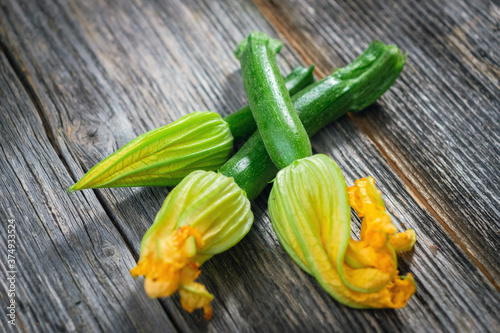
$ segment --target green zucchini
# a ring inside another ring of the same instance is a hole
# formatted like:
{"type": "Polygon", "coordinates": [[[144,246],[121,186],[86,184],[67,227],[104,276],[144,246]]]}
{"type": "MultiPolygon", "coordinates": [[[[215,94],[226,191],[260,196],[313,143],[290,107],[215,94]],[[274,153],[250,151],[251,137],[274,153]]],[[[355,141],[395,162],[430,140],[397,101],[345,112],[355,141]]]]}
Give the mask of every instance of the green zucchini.
{"type": "MultiPolygon", "coordinates": [[[[368,48],[352,63],[347,66],[337,70],[317,83],[311,85],[292,97],[293,104],[309,136],[313,135],[320,129],[348,112],[357,112],[371,104],[387,91],[397,78],[402,70],[407,56],[402,54],[398,47],[393,45],[387,45],[381,42],[372,42],[368,48]]],[[[246,191],[247,196],[251,200],[258,196],[265,187],[274,177],[278,170],[269,156],[267,152],[259,132],[255,132],[237,153],[222,166],[219,171],[229,177],[233,177],[238,185],[246,191]]]]}
{"type": "MultiPolygon", "coordinates": [[[[223,118],[228,124],[232,135],[234,139],[234,143],[237,144],[247,139],[257,130],[257,126],[255,122],[249,106],[245,106],[245,107],[223,118]]],[[[313,70],[315,65],[311,65],[308,69],[301,66],[294,69],[284,80],[286,88],[291,96],[292,96],[314,82],[313,70]]]]}
{"type": "Polygon", "coordinates": [[[284,168],[297,159],[304,158],[312,155],[312,150],[308,135],[297,114],[289,94],[286,89],[283,79],[279,71],[276,61],[276,55],[281,49],[282,43],[261,32],[252,32],[247,38],[238,45],[235,55],[240,60],[243,80],[250,108],[269,155],[277,167],[284,168]]]}

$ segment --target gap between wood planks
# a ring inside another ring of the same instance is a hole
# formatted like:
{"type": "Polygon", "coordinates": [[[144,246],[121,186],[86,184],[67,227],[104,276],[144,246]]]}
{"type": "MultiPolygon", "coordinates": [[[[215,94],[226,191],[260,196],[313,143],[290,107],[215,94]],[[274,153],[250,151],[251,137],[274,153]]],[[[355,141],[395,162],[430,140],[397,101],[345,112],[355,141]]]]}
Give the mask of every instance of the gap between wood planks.
{"type": "MultiPolygon", "coordinates": [[[[4,53],[9,64],[25,90],[31,101],[41,120],[44,131],[50,144],[56,153],[68,173],[74,182],[76,182],[76,177],[63,155],[60,147],[56,140],[47,118],[43,112],[43,107],[34,89],[30,79],[29,73],[21,68],[16,62],[13,56],[0,39],[0,52],[4,53]]],[[[133,248],[124,235],[119,227],[117,222],[107,206],[106,205],[102,196],[98,191],[93,190],[99,203],[100,203],[104,211],[124,241],[128,249],[136,261],[138,259],[133,250],[133,248]]],[[[175,321],[176,317],[172,315],[165,304],[158,299],[156,299],[160,304],[166,314],[172,325],[178,332],[182,332],[180,325],[175,321]]],[[[82,169],[85,171],[83,164],[79,160],[75,159],[82,169]]]]}
{"type": "MultiPolygon", "coordinates": [[[[455,242],[481,271],[484,275],[494,286],[500,292],[500,285],[493,277],[482,263],[468,250],[466,246],[459,238],[446,222],[428,202],[425,198],[411,182],[383,148],[374,138],[371,134],[370,129],[365,126],[355,117],[349,113],[350,118],[368,137],[391,167],[397,173],[404,183],[409,193],[415,201],[431,214],[434,218],[447,232],[455,242]]],[[[290,31],[293,31],[293,27],[289,26],[276,18],[270,6],[265,4],[260,0],[251,0],[272,26],[274,26],[294,49],[304,61],[307,64],[316,63],[307,54],[301,46],[296,40],[290,31]]],[[[314,72],[321,78],[326,77],[329,73],[319,66],[315,66],[314,72]]]]}

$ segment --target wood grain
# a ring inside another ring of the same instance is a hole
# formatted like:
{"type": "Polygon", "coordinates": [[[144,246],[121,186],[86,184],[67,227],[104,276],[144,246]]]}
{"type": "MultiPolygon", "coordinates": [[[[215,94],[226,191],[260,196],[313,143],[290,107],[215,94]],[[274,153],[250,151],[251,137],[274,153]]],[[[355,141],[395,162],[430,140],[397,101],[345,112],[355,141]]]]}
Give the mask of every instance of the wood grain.
{"type": "Polygon", "coordinates": [[[500,290],[500,212],[500,145],[500,88],[500,41],[498,29],[500,7],[491,1],[394,1],[376,0],[354,1],[257,1],[257,5],[306,60],[317,64],[316,70],[324,77],[331,69],[347,62],[346,57],[352,58],[374,39],[396,44],[408,53],[407,67],[394,87],[371,111],[354,115],[354,120],[369,136],[410,188],[414,196],[424,207],[432,212],[434,216],[462,247],[474,259],[500,290]]]}
{"type": "MultiPolygon", "coordinates": [[[[54,146],[68,169],[67,173],[79,177],[97,162],[137,135],[195,110],[213,109],[225,114],[245,105],[245,96],[237,63],[231,54],[236,43],[254,28],[278,34],[251,2],[174,1],[164,2],[150,0],[129,2],[90,0],[71,2],[65,0],[15,1],[1,0],[0,39],[14,69],[36,101],[54,146]]],[[[180,331],[344,331],[348,328],[353,331],[483,331],[498,330],[500,325],[494,311],[500,307],[500,295],[436,220],[414,200],[398,176],[363,131],[348,116],[324,130],[313,139],[314,150],[334,156],[351,184],[354,178],[373,174],[377,180],[401,230],[404,224],[417,230],[419,242],[415,251],[402,257],[401,270],[415,275],[419,291],[403,310],[357,311],[338,304],[309,276],[299,269],[285,253],[273,233],[267,214],[266,192],[252,204],[257,221],[247,237],[231,250],[212,259],[203,266],[201,280],[215,296],[213,319],[207,324],[200,313],[188,314],[180,310],[177,297],[162,300],[161,305],[180,331]]],[[[86,191],[77,195],[93,202],[117,228],[136,257],[141,239],[169,190],[162,188],[124,189],[86,191]]],[[[284,72],[301,63],[300,57],[286,44],[279,61],[284,72]]],[[[64,322],[64,318],[56,313],[50,323],[64,322]]],[[[345,63],[355,57],[345,52],[345,63]]],[[[125,271],[122,279],[131,279],[125,271]]],[[[95,273],[89,270],[85,272],[92,277],[95,273]]]]}
{"type": "MultiPolygon", "coordinates": [[[[0,212],[2,228],[0,234],[3,254],[0,264],[2,272],[13,271],[7,267],[7,219],[14,219],[17,237],[16,266],[16,292],[17,318],[15,327],[7,324],[4,310],[0,322],[0,331],[38,332],[73,331],[85,332],[108,331],[137,331],[150,332],[165,328],[174,331],[174,327],[158,302],[145,296],[140,283],[130,278],[128,270],[134,259],[129,249],[95,197],[91,192],[68,197],[64,190],[73,182],[45,134],[41,119],[25,90],[16,77],[4,54],[0,52],[0,175],[0,212]]],[[[7,294],[8,286],[5,274],[3,274],[0,284],[2,309],[6,308],[9,301],[7,294]]]]}

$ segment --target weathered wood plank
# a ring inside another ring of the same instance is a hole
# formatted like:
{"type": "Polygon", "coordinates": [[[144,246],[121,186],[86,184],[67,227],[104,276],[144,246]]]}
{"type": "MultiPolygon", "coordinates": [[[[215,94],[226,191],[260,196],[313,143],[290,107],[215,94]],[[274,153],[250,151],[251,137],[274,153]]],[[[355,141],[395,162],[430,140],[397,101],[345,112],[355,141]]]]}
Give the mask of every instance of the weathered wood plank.
{"type": "MultiPolygon", "coordinates": [[[[276,33],[252,4],[246,1],[222,3],[190,1],[134,1],[123,4],[117,1],[44,1],[36,2],[3,0],[0,38],[30,85],[69,169],[79,177],[94,164],[138,134],[167,122],[191,111],[211,108],[225,114],[244,104],[244,93],[232,51],[237,42],[254,28],[276,33]]],[[[350,182],[356,177],[374,174],[399,222],[416,229],[421,240],[414,253],[403,257],[402,270],[413,272],[420,288],[406,309],[395,311],[356,311],[339,305],[291,261],[276,240],[266,214],[265,194],[253,204],[256,215],[255,225],[247,237],[233,249],[216,257],[203,266],[202,282],[216,295],[213,320],[206,324],[199,313],[192,315],[179,311],[177,299],[163,301],[165,308],[181,329],[217,331],[301,331],[305,330],[344,331],[348,327],[354,331],[421,331],[430,330],[457,331],[498,329],[499,323],[493,312],[500,304],[499,295],[435,220],[415,202],[396,175],[363,132],[348,118],[322,132],[313,142],[317,151],[331,154],[338,161],[350,182]]],[[[168,190],[164,189],[115,189],[94,191],[136,254],[142,235],[153,219],[168,190]]],[[[280,60],[285,70],[299,63],[298,57],[286,47],[280,60]]]]}
{"type": "Polygon", "coordinates": [[[417,197],[480,264],[493,281],[500,281],[500,177],[498,171],[500,167],[500,84],[500,40],[498,36],[498,22],[500,18],[500,7],[489,1],[396,1],[376,0],[354,1],[258,1],[257,4],[266,15],[294,45],[304,58],[317,64],[318,71],[323,75],[359,53],[370,40],[377,39],[396,44],[408,52],[408,65],[393,89],[369,112],[354,115],[354,119],[369,135],[402,177],[406,179],[417,197]]]}
{"type": "Polygon", "coordinates": [[[66,195],[65,190],[73,181],[46,136],[40,119],[29,97],[12,70],[4,54],[0,53],[0,205],[2,257],[0,263],[2,278],[0,282],[2,310],[0,331],[43,332],[68,331],[90,332],[103,331],[138,331],[149,332],[162,329],[176,331],[159,302],[146,298],[139,282],[128,277],[128,269],[135,261],[126,244],[92,193],[79,194],[75,196],[66,195]],[[7,271],[17,271],[15,275],[16,327],[7,323],[6,310],[9,300],[7,291],[10,286],[5,275],[7,271]],[[12,268],[7,265],[7,224],[9,219],[15,219],[16,241],[15,264],[12,268]]]}

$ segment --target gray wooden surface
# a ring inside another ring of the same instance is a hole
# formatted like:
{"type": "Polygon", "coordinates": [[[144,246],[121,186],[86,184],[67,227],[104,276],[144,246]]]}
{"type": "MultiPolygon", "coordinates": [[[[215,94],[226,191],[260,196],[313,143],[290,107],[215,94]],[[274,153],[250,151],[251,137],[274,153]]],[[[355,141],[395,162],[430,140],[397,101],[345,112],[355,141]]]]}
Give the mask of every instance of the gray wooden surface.
{"type": "MultiPolygon", "coordinates": [[[[0,218],[3,226],[15,218],[18,237],[18,331],[219,331],[223,332],[242,331],[499,331],[500,295],[498,281],[500,277],[499,146],[499,5],[488,1],[332,1],[228,1],[80,0],[0,0],[0,218]],[[360,114],[343,118],[319,132],[312,140],[314,150],[334,157],[350,184],[357,178],[373,174],[401,231],[411,226],[418,234],[416,250],[401,257],[400,270],[414,274],[419,289],[406,308],[400,310],[358,311],[338,304],[287,257],[272,231],[266,209],[267,190],[253,204],[256,219],[252,230],[237,246],[205,263],[200,279],[214,295],[214,317],[207,324],[200,313],[188,314],[181,309],[177,297],[150,301],[142,290],[141,279],[134,281],[128,273],[138,256],[139,241],[154,218],[169,189],[149,188],[91,190],[68,195],[64,191],[93,165],[137,135],[170,122],[192,111],[210,109],[226,115],[246,103],[238,64],[232,54],[235,45],[252,30],[263,30],[281,39],[286,44],[278,60],[283,72],[314,61],[319,77],[353,60],[373,38],[396,44],[409,53],[408,64],[395,86],[376,104],[360,114]]],[[[0,280],[2,309],[7,305],[7,280],[0,280]]],[[[0,314],[0,331],[10,330],[5,315],[0,314]]],[[[6,228],[0,232],[2,244],[6,244],[6,228]]],[[[2,273],[7,271],[6,259],[1,260],[2,273]]]]}

